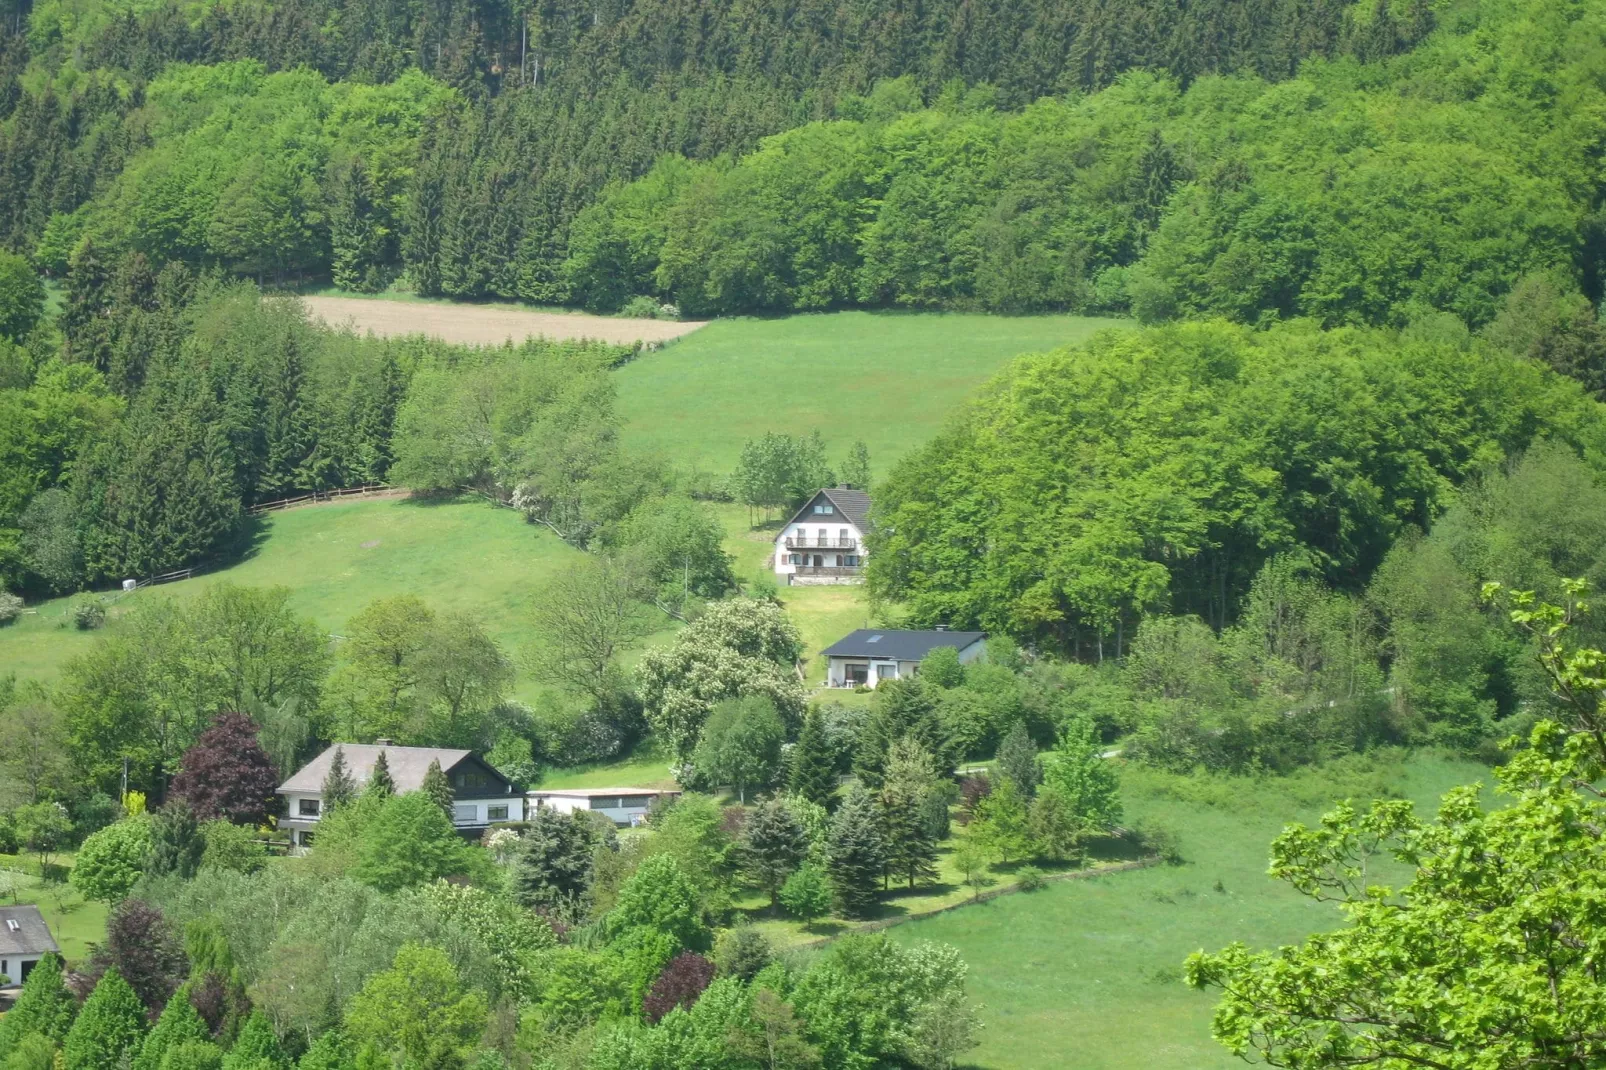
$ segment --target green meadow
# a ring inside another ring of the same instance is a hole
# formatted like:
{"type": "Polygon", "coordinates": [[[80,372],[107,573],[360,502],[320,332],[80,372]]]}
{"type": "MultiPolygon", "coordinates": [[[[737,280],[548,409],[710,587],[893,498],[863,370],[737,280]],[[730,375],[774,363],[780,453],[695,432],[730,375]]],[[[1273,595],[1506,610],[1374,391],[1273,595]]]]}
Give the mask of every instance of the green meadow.
{"type": "Polygon", "coordinates": [[[1240,941],[1257,948],[1273,948],[1343,924],[1337,907],[1313,902],[1266,876],[1270,843],[1289,821],[1314,821],[1333,801],[1403,796],[1416,802],[1419,812],[1432,813],[1440,793],[1457,784],[1491,780],[1486,768],[1433,755],[1402,756],[1382,751],[1284,778],[1181,778],[1129,767],[1124,771],[1123,796],[1127,823],[1158,823],[1176,832],[1184,863],[1048,885],[1039,891],[1006,896],[891,929],[897,941],[933,940],[955,945],[970,965],[969,995],[982,1005],[981,1045],[964,1061],[987,1070],[1206,1070],[1245,1065],[1211,1039],[1212,995],[1191,990],[1181,982],[1181,965],[1188,954],[1240,941]]]}
{"type": "Polygon", "coordinates": [[[961,401],[1013,356],[1079,342],[1101,329],[1121,326],[1126,321],[1068,316],[1005,317],[944,313],[852,312],[795,315],[777,319],[736,318],[719,320],[624,367],[619,373],[619,405],[627,419],[623,440],[632,447],[656,452],[684,469],[726,474],[735,466],[745,442],[771,431],[798,435],[819,429],[834,460],[844,456],[855,439],[867,442],[874,471],[884,474],[892,462],[929,439],[961,401]]]}

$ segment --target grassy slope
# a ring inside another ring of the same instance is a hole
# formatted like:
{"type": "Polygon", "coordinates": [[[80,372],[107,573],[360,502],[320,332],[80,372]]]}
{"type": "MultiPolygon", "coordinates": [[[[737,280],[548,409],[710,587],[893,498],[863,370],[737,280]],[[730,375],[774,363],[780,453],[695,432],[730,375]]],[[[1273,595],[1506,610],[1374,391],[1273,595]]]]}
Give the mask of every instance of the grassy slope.
{"type": "MultiPolygon", "coordinates": [[[[969,994],[983,1005],[983,1044],[966,1062],[993,1070],[1020,1070],[1068,1066],[1089,1070],[1199,1070],[1243,1065],[1209,1037],[1213,998],[1180,983],[1180,964],[1189,953],[1241,940],[1255,947],[1274,947],[1341,924],[1336,908],[1313,903],[1265,876],[1270,842],[1289,820],[1311,820],[1320,813],[1320,786],[1299,798],[1286,782],[1237,781],[1227,806],[1168,798],[1153,789],[1165,779],[1128,773],[1125,796],[1128,821],[1161,821],[1178,831],[1186,864],[1048,886],[1038,893],[1010,896],[890,930],[899,941],[934,940],[956,945],[971,966],[969,994]]],[[[1386,771],[1385,783],[1429,813],[1440,792],[1455,784],[1489,779],[1487,771],[1463,762],[1422,756],[1386,771]]],[[[1356,792],[1353,784],[1332,785],[1331,799],[1356,792]]]]}
{"type": "Polygon", "coordinates": [[[885,474],[891,462],[927,440],[959,402],[1010,357],[1075,342],[1121,321],[1063,316],[995,317],[979,315],[844,312],[768,320],[741,318],[717,321],[620,371],[620,406],[627,419],[624,438],[630,446],[660,453],[682,467],[725,474],[735,466],[744,442],[770,431],[803,434],[819,428],[834,461],[844,458],[856,438],[867,442],[875,472],[885,474]]]}
{"type": "MultiPolygon", "coordinates": [[[[531,640],[525,621],[535,588],[578,553],[546,531],[526,524],[519,515],[476,498],[437,503],[393,499],[349,502],[289,510],[263,519],[247,559],[227,569],[119,598],[106,628],[117,628],[119,615],[154,598],[189,598],[219,579],[246,585],[286,585],[293,589],[292,606],[337,634],[349,617],[373,599],[411,592],[438,610],[467,612],[478,617],[512,656],[531,640]]],[[[95,634],[75,631],[66,615],[69,599],[45,602],[0,634],[0,661],[24,678],[53,679],[64,661],[92,644],[95,634]]],[[[520,694],[529,690],[521,679],[520,694]]]]}
{"type": "MultiPolygon", "coordinates": [[[[71,963],[82,962],[90,953],[92,944],[104,942],[108,909],[105,903],[87,901],[67,883],[46,884],[37,877],[37,859],[32,855],[18,856],[0,854],[0,905],[36,904],[66,958],[71,963]]],[[[70,867],[74,857],[70,851],[53,856],[52,863],[70,867]]]]}

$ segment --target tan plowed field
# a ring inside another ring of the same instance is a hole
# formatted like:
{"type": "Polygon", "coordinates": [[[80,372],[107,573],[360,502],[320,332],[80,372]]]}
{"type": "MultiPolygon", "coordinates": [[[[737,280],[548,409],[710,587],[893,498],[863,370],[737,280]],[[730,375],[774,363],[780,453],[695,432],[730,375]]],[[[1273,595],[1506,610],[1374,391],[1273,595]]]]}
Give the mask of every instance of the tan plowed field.
{"type": "Polygon", "coordinates": [[[596,316],[581,313],[539,312],[496,306],[322,296],[310,296],[302,298],[311,315],[334,327],[349,327],[387,337],[421,334],[450,342],[474,345],[494,344],[540,336],[555,339],[592,339],[611,343],[662,342],[678,338],[704,325],[702,321],[683,322],[596,316]]]}

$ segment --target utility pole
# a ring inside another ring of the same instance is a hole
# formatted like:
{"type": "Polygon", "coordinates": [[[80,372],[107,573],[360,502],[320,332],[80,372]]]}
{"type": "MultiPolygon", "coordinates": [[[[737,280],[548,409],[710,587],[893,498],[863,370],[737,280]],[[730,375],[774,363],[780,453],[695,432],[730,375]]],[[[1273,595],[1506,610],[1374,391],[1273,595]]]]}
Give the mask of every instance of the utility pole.
{"type": "Polygon", "coordinates": [[[126,801],[128,793],[128,758],[125,754],[122,763],[121,792],[118,804],[126,806],[126,801]]]}

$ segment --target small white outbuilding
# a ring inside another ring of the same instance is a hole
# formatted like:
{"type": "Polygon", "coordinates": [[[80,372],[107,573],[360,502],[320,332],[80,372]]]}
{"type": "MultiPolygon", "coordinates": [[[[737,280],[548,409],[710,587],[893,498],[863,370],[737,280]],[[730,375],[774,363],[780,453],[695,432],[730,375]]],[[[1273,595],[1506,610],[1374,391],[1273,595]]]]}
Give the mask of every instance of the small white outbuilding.
{"type": "Polygon", "coordinates": [[[602,814],[620,826],[634,826],[643,824],[653,803],[660,799],[669,800],[679,796],[681,791],[624,787],[589,789],[560,789],[528,792],[526,796],[526,811],[532,814],[537,808],[549,808],[561,813],[589,810],[602,814]]]}

